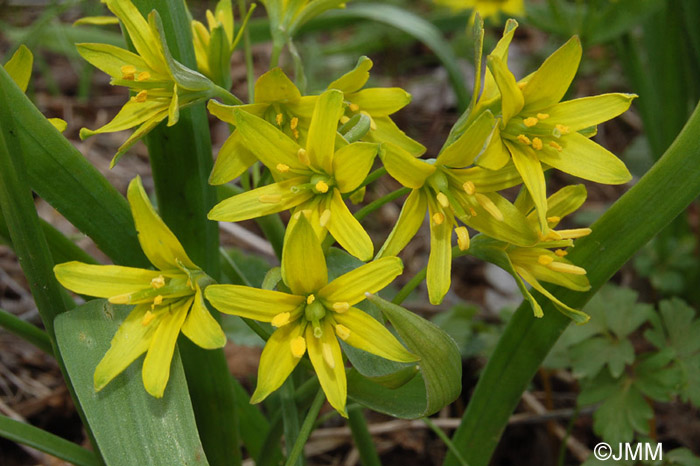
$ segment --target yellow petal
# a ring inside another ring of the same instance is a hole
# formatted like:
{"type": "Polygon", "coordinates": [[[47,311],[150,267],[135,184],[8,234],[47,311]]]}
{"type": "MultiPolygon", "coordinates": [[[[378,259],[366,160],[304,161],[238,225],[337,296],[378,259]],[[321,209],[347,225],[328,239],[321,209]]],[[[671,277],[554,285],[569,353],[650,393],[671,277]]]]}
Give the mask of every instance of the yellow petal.
{"type": "Polygon", "coordinates": [[[561,189],[547,199],[548,206],[547,215],[548,218],[553,217],[563,218],[577,210],[585,201],[587,196],[587,191],[584,185],[570,185],[561,189]]]}
{"type": "Polygon", "coordinates": [[[162,397],[168,381],[176,342],[188,311],[192,304],[193,298],[176,301],[161,319],[153,335],[143,364],[142,375],[144,386],[147,392],[158,399],[162,397]]]}
{"type": "MultiPolygon", "coordinates": [[[[131,65],[138,71],[150,70],[149,66],[139,55],[122,48],[107,44],[80,43],[76,45],[78,52],[84,59],[97,68],[110,75],[114,79],[121,80],[123,76],[122,67],[131,65]]],[[[168,79],[167,74],[166,76],[155,74],[152,78],[157,81],[168,79]]]]}
{"type": "Polygon", "coordinates": [[[225,141],[220,150],[217,157],[211,174],[209,178],[209,183],[213,185],[218,185],[227,183],[237,178],[241,175],[258,160],[253,153],[249,151],[238,131],[234,131],[225,141]]]}
{"type": "Polygon", "coordinates": [[[327,225],[328,230],[335,240],[352,255],[363,261],[370,260],[373,255],[373,245],[371,239],[357,219],[351,214],[340,193],[337,189],[333,189],[332,197],[330,203],[330,207],[331,215],[327,225]]]}
{"type": "Polygon", "coordinates": [[[580,62],[582,51],[579,36],[574,36],[548,58],[527,82],[522,91],[525,98],[524,112],[546,108],[558,102],[563,98],[575,75],[580,62]]]}
{"type": "Polygon", "coordinates": [[[614,118],[623,113],[629,108],[633,100],[637,97],[635,94],[610,93],[600,95],[571,100],[559,103],[542,111],[548,114],[551,121],[568,126],[571,132],[579,131],[599,124],[614,118]]]}
{"type": "Polygon", "coordinates": [[[87,17],[83,17],[73,22],[72,26],[85,25],[95,25],[99,26],[110,25],[114,25],[119,24],[119,19],[113,16],[91,16],[87,17]]]}
{"type": "Polygon", "coordinates": [[[307,326],[305,335],[309,357],[315,370],[322,388],[331,406],[346,418],[345,407],[347,395],[347,386],[345,369],[339,344],[336,338],[334,329],[328,318],[322,324],[323,333],[320,338],[314,337],[314,332],[311,325],[307,326]]]}
{"type": "Polygon", "coordinates": [[[422,190],[413,190],[406,199],[404,203],[398,219],[389,236],[380,250],[377,254],[376,259],[389,256],[396,256],[405,247],[418,231],[422,224],[425,218],[427,207],[427,201],[422,190]]]}
{"type": "MultiPolygon", "coordinates": [[[[466,181],[470,181],[474,184],[476,191],[482,193],[500,191],[517,185],[522,182],[521,178],[514,164],[509,164],[499,170],[495,170],[484,169],[480,167],[474,167],[466,169],[453,169],[449,171],[450,175],[454,177],[458,182],[459,186],[463,186],[466,181]]],[[[510,157],[510,152],[507,156],[510,157]]]]}
{"type": "Polygon", "coordinates": [[[260,360],[258,372],[257,387],[250,400],[251,403],[258,403],[265,399],[268,395],[280,387],[297,365],[301,358],[293,355],[291,348],[291,342],[297,338],[303,338],[303,333],[304,327],[298,324],[282,326],[274,332],[265,344],[260,360]]]}
{"type": "Polygon", "coordinates": [[[376,293],[391,283],[404,270],[401,260],[396,257],[385,257],[366,264],[338,277],[319,291],[318,296],[330,304],[338,302],[346,302],[351,306],[365,299],[365,293],[376,293]]]}
{"type": "Polygon", "coordinates": [[[411,95],[401,88],[396,87],[392,88],[374,88],[364,89],[346,96],[347,100],[356,105],[363,111],[374,117],[388,116],[396,112],[410,103],[411,99],[411,95]]]}
{"type": "Polygon", "coordinates": [[[285,283],[294,294],[307,294],[316,292],[328,283],[328,273],[324,256],[320,241],[306,217],[301,213],[296,213],[299,217],[291,230],[288,228],[285,238],[281,264],[282,277],[285,283]]]}
{"type": "Polygon", "coordinates": [[[238,285],[210,285],[204,291],[207,300],[218,310],[223,313],[257,320],[263,322],[271,322],[276,315],[285,312],[292,314],[304,303],[304,297],[272,290],[266,290],[238,285]]]}
{"type": "Polygon", "coordinates": [[[257,104],[237,105],[235,106],[223,104],[214,100],[208,100],[207,108],[210,113],[223,121],[236,126],[235,111],[238,110],[242,110],[263,119],[266,110],[270,108],[269,104],[257,104]]]}
{"type": "Polygon", "coordinates": [[[79,138],[84,139],[95,134],[114,132],[125,130],[141,124],[157,116],[162,114],[163,118],[167,115],[169,100],[155,99],[150,99],[143,102],[138,102],[131,100],[125,104],[114,118],[110,122],[96,130],[90,130],[86,128],[81,129],[79,138]]]}
{"type": "Polygon", "coordinates": [[[517,84],[513,75],[507,67],[505,63],[495,56],[489,56],[487,59],[487,65],[494,77],[502,97],[502,127],[505,127],[510,119],[520,113],[524,105],[524,99],[523,94],[517,84]]]}
{"type": "Polygon", "coordinates": [[[363,87],[369,78],[369,71],[373,65],[372,61],[367,56],[361,56],[355,68],[331,83],[326,89],[336,89],[346,93],[352,93],[357,91],[363,87]]]}
{"type": "Polygon", "coordinates": [[[395,144],[416,158],[426,152],[426,147],[408,136],[392,121],[390,117],[372,117],[375,127],[371,129],[364,139],[370,142],[387,143],[395,144]]]}
{"type": "Polygon", "coordinates": [[[138,234],[138,239],[145,254],[154,266],[161,270],[178,269],[180,263],[191,269],[199,268],[191,261],[179,241],[155,211],[148,198],[142,185],[140,177],[136,176],[129,184],[127,195],[138,234]]]}
{"type": "Polygon", "coordinates": [[[492,133],[482,153],[475,160],[476,165],[489,170],[494,171],[502,169],[511,159],[510,154],[501,137],[501,132],[498,124],[493,129],[492,133]]]}
{"type": "MultiPolygon", "coordinates": [[[[448,221],[443,221],[439,224],[432,220],[430,222],[430,252],[427,269],[427,285],[430,303],[436,305],[441,303],[451,284],[451,272],[452,248],[451,244],[452,222],[448,221]]],[[[429,211],[431,220],[435,214],[439,213],[433,203],[429,201],[429,211]]]]}
{"type": "Polygon", "coordinates": [[[581,324],[586,322],[591,318],[587,314],[579,310],[577,310],[565,304],[557,298],[545,288],[526,270],[521,268],[516,268],[517,272],[521,275],[523,279],[527,282],[536,290],[552,301],[559,311],[566,315],[575,322],[581,324]]]}
{"type": "MultiPolygon", "coordinates": [[[[507,65],[509,47],[514,35],[515,30],[519,24],[513,19],[508,19],[505,25],[503,35],[490,55],[497,57],[507,65]]],[[[484,87],[480,99],[480,103],[486,103],[499,97],[499,91],[491,71],[487,67],[485,72],[484,81],[484,87]]],[[[478,89],[475,90],[478,94],[478,89]]]]}
{"type": "Polygon", "coordinates": [[[33,63],[33,56],[30,50],[22,43],[13,55],[4,66],[4,68],[12,79],[23,92],[26,92],[31,75],[33,63]]]}
{"type": "Polygon", "coordinates": [[[66,121],[59,118],[48,118],[48,120],[58,131],[62,133],[66,130],[67,126],[67,122],[66,121]]]}
{"type": "Polygon", "coordinates": [[[303,126],[307,127],[313,113],[318,96],[302,96],[298,101],[285,104],[290,113],[298,117],[306,122],[303,126]]]}
{"type": "Polygon", "coordinates": [[[101,390],[112,380],[148,349],[153,335],[160,322],[160,317],[157,317],[147,325],[141,324],[146,313],[150,309],[150,305],[139,305],[133,309],[119,327],[111,342],[110,348],[95,369],[94,378],[94,386],[96,391],[101,390]]]}
{"type": "Polygon", "coordinates": [[[172,98],[171,98],[168,109],[168,119],[167,126],[169,127],[174,125],[178,122],[179,118],[179,104],[178,87],[175,83],[173,90],[172,98]]]}
{"type": "Polygon", "coordinates": [[[546,187],[543,170],[539,160],[530,148],[517,146],[506,143],[511,153],[516,168],[520,174],[532,198],[536,208],[541,229],[544,234],[548,231],[548,224],[546,218],[547,204],[546,187]]]}
{"type": "MultiPolygon", "coordinates": [[[[476,158],[488,145],[496,120],[490,111],[485,111],[477,118],[457,140],[442,150],[439,155],[436,161],[436,165],[440,165],[459,168],[470,166],[476,158]]],[[[500,136],[496,133],[495,137],[500,136]]]]}
{"type": "Polygon", "coordinates": [[[260,76],[255,84],[255,103],[278,103],[297,102],[301,97],[301,93],[294,84],[280,68],[275,68],[260,76]]]}
{"type": "Polygon", "coordinates": [[[493,238],[513,244],[524,246],[529,246],[535,244],[539,238],[538,232],[534,230],[523,213],[519,210],[510,202],[498,193],[483,193],[503,216],[502,222],[497,219],[481,206],[478,202],[463,203],[475,210],[477,215],[460,219],[469,226],[493,238]]]}
{"type": "Polygon", "coordinates": [[[372,167],[373,162],[379,147],[377,143],[357,142],[343,147],[336,151],[333,157],[333,174],[338,187],[341,193],[350,192],[359,186],[364,180],[372,167]]]}
{"type": "Polygon", "coordinates": [[[229,198],[216,205],[208,214],[208,218],[213,220],[234,222],[259,217],[289,209],[296,206],[313,197],[313,192],[309,190],[294,192],[291,188],[308,182],[308,177],[298,177],[261,187],[229,198]]]}
{"type": "MultiPolygon", "coordinates": [[[[110,170],[114,167],[118,161],[126,152],[126,151],[154,128],[167,116],[168,107],[164,107],[163,109],[141,124],[118,149],[118,150],[110,163],[110,170]]],[[[84,139],[83,131],[87,129],[83,128],[80,133],[80,137],[84,139]]],[[[98,131],[103,133],[104,127],[98,131]]]]}
{"type": "Polygon", "coordinates": [[[428,163],[424,160],[415,158],[409,153],[400,147],[390,143],[385,143],[384,146],[385,151],[382,160],[384,166],[389,174],[403,185],[410,188],[415,189],[421,188],[424,184],[427,178],[435,172],[436,166],[428,163]]]}
{"type": "Polygon", "coordinates": [[[207,349],[214,349],[222,347],[226,344],[226,337],[221,327],[215,318],[211,314],[204,303],[202,290],[197,286],[196,292],[193,304],[182,327],[182,333],[189,338],[192,342],[201,347],[207,349]]]}
{"type": "Polygon", "coordinates": [[[551,150],[538,152],[541,161],[557,169],[575,176],[599,183],[608,184],[623,184],[631,180],[632,176],[624,163],[613,154],[593,141],[578,133],[573,133],[562,137],[559,141],[563,148],[562,152],[551,150]]]}
{"type": "Polygon", "coordinates": [[[347,337],[342,339],[349,345],[390,360],[400,362],[414,362],[419,360],[419,357],[411,353],[397,340],[395,336],[376,320],[368,314],[356,308],[350,308],[347,312],[332,315],[336,322],[343,325],[349,329],[350,333],[347,337]]]}
{"type": "Polygon", "coordinates": [[[331,175],[333,168],[333,154],[335,151],[335,142],[338,123],[343,111],[343,93],[336,90],[329,90],[322,93],[317,102],[312,116],[307,139],[307,145],[306,149],[312,167],[331,175]]]}
{"type": "Polygon", "coordinates": [[[162,272],[137,268],[109,265],[94,265],[74,261],[55,265],[54,270],[57,280],[66,288],[77,293],[95,297],[106,298],[123,294],[129,294],[150,287],[151,280],[160,276],[162,272]]]}

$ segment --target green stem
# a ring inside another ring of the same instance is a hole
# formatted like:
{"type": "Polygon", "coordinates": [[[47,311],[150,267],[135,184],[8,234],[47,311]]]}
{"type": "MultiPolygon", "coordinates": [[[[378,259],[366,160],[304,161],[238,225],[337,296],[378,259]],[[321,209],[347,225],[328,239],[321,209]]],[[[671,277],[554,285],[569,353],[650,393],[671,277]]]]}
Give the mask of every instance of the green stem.
{"type": "Polygon", "coordinates": [[[377,452],[371,435],[368,429],[362,406],[358,404],[348,405],[348,421],[354,441],[360,455],[361,463],[365,466],[381,466],[381,462],[377,452]]]}
{"type": "Polygon", "coordinates": [[[468,464],[459,452],[459,451],[451,441],[444,431],[433,422],[430,418],[425,417],[421,419],[440,439],[445,444],[449,451],[453,453],[457,458],[461,466],[468,466],[468,464]]]}
{"type": "Polygon", "coordinates": [[[291,38],[289,38],[288,43],[288,47],[294,63],[295,71],[295,78],[296,84],[303,96],[306,92],[307,82],[303,64],[303,62],[296,46],[291,38]]]}
{"type": "Polygon", "coordinates": [[[285,44],[284,40],[281,40],[277,37],[273,37],[273,43],[270,62],[269,68],[271,69],[277,67],[279,63],[280,56],[285,44]]]}
{"type": "MultiPolygon", "coordinates": [[[[250,35],[248,27],[245,27],[243,34],[244,55],[245,57],[247,82],[248,94],[248,99],[249,103],[254,103],[254,89],[255,83],[253,58],[251,44],[250,35]]],[[[245,0],[238,0],[239,14],[241,18],[246,18],[247,16],[245,0]]]]}
{"type": "Polygon", "coordinates": [[[50,339],[46,332],[10,313],[4,309],[0,309],[0,327],[4,328],[12,333],[33,344],[47,354],[54,355],[50,339]]]}
{"type": "Polygon", "coordinates": [[[323,390],[319,389],[313,401],[301,428],[291,451],[288,456],[285,466],[291,466],[298,464],[298,460],[301,460],[301,455],[304,446],[314,427],[315,421],[325,400],[325,395],[323,390]]]}
{"type": "Polygon", "coordinates": [[[407,283],[402,288],[393,299],[391,302],[398,305],[402,303],[410,294],[425,278],[427,274],[427,269],[428,268],[424,267],[407,283]]]}
{"type": "Polygon", "coordinates": [[[354,214],[355,218],[359,221],[363,220],[366,216],[375,211],[384,205],[410,192],[411,188],[404,187],[390,193],[380,198],[373,201],[359,210],[354,214]]]}
{"type": "MultiPolygon", "coordinates": [[[[683,211],[700,193],[700,106],[695,111],[681,133],[664,155],[644,177],[614,204],[592,227],[593,233],[578,240],[568,257],[574,263],[585,268],[591,287],[590,291],[583,293],[552,287],[555,296],[572,307],[581,307],[645,244],[683,211]],[[673,193],[673,196],[659,196],[659,193],[673,193]]],[[[483,466],[487,465],[511,414],[538,368],[570,321],[549,302],[539,295],[545,317],[534,320],[529,304],[524,303],[511,318],[495,350],[482,373],[460,425],[452,439],[460,452],[472,466],[483,466]]],[[[449,453],[445,465],[457,465],[457,457],[449,453]]]]}
{"type": "Polygon", "coordinates": [[[298,408],[294,398],[294,384],[293,379],[290,375],[284,383],[280,392],[280,401],[283,421],[285,442],[288,459],[286,464],[289,465],[303,466],[303,461],[290,460],[292,451],[291,445],[295,444],[299,436],[299,427],[298,408]]]}

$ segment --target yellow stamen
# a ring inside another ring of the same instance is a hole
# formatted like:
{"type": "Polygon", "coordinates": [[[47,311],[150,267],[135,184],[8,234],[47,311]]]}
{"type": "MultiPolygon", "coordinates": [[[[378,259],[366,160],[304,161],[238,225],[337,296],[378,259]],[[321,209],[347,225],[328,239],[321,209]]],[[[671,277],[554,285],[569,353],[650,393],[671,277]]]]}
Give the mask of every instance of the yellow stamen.
{"type": "Polygon", "coordinates": [[[558,216],[549,216],[551,217],[547,217],[547,222],[550,223],[557,223],[562,219],[558,216]]]}
{"type": "Polygon", "coordinates": [[[347,123],[350,119],[350,118],[344,115],[340,118],[340,123],[343,124],[347,123]]]}
{"type": "Polygon", "coordinates": [[[122,78],[126,80],[133,80],[136,69],[134,66],[130,65],[125,65],[120,68],[122,74],[122,78]]]}
{"type": "Polygon", "coordinates": [[[531,141],[528,137],[523,134],[521,134],[517,136],[518,141],[526,145],[531,145],[531,141]]]}
{"type": "Polygon", "coordinates": [[[108,301],[113,304],[126,304],[129,302],[130,298],[130,294],[126,293],[128,294],[124,294],[115,296],[109,298],[108,301]]]}
{"type": "Polygon", "coordinates": [[[469,209],[472,217],[473,216],[477,216],[477,212],[473,207],[469,207],[469,209]]]}
{"type": "Polygon", "coordinates": [[[474,195],[476,191],[476,189],[475,184],[471,181],[467,181],[463,184],[463,188],[468,195],[474,195]]]}
{"type": "Polygon", "coordinates": [[[537,137],[534,137],[532,141],[532,145],[534,149],[539,150],[541,150],[543,147],[543,143],[541,139],[537,137]]]}
{"type": "Polygon", "coordinates": [[[360,112],[370,118],[370,129],[373,131],[377,129],[376,123],[375,122],[371,115],[370,115],[366,112],[360,112]]]}
{"type": "Polygon", "coordinates": [[[285,173],[289,171],[290,169],[291,168],[287,165],[283,163],[279,163],[276,165],[276,169],[281,173],[285,173]]]}
{"type": "Polygon", "coordinates": [[[550,115],[545,113],[539,113],[538,112],[537,117],[539,120],[543,120],[549,118],[550,115]]]}
{"type": "Polygon", "coordinates": [[[137,81],[143,81],[147,80],[151,78],[151,74],[147,71],[143,71],[138,74],[136,78],[137,81]]]}
{"type": "Polygon", "coordinates": [[[544,241],[558,241],[562,239],[562,237],[560,233],[554,230],[549,230],[547,234],[541,239],[544,241]]]}
{"type": "Polygon", "coordinates": [[[538,122],[539,121],[538,118],[532,117],[528,117],[523,120],[524,125],[527,127],[531,127],[535,126],[538,122]]]}
{"type": "Polygon", "coordinates": [[[141,103],[146,101],[147,100],[147,96],[148,94],[146,90],[141,90],[134,98],[135,101],[141,103]]]}
{"type": "Polygon", "coordinates": [[[150,311],[147,311],[141,321],[142,326],[146,326],[151,322],[152,322],[155,317],[155,314],[150,311]]]}
{"type": "Polygon", "coordinates": [[[326,227],[331,217],[331,210],[329,209],[325,209],[320,216],[319,222],[321,226],[322,227],[326,227]]]}
{"type": "Polygon", "coordinates": [[[278,126],[281,126],[283,122],[283,114],[281,113],[277,113],[279,114],[276,114],[275,120],[278,126]]]}
{"type": "Polygon", "coordinates": [[[306,351],[306,344],[305,340],[302,336],[298,336],[292,339],[290,343],[292,355],[296,358],[301,358],[306,351]]]}
{"type": "Polygon", "coordinates": [[[557,124],[556,123],[555,128],[560,131],[561,134],[568,134],[569,132],[569,127],[565,125],[557,124]]]}
{"type": "Polygon", "coordinates": [[[348,311],[350,307],[349,303],[347,302],[335,302],[332,306],[333,310],[337,312],[338,313],[343,313],[348,311]]]}
{"type": "Polygon", "coordinates": [[[258,197],[259,202],[263,203],[276,204],[281,202],[281,195],[275,194],[265,194],[258,197]]]}
{"type": "Polygon", "coordinates": [[[586,236],[592,233],[592,230],[589,228],[578,228],[580,229],[575,229],[559,230],[558,232],[562,239],[574,239],[586,236]]]}
{"type": "Polygon", "coordinates": [[[470,240],[467,228],[463,226],[461,226],[454,229],[458,239],[458,246],[461,251],[465,251],[465,250],[469,249],[470,244],[470,240]]]}
{"type": "Polygon", "coordinates": [[[310,165],[310,160],[306,151],[304,148],[300,148],[297,153],[298,158],[301,163],[305,165],[310,165]]]}
{"type": "Polygon", "coordinates": [[[345,326],[341,324],[337,324],[335,327],[336,333],[341,339],[345,341],[351,335],[351,331],[345,326]]]}
{"type": "Polygon", "coordinates": [[[321,193],[325,193],[328,192],[329,188],[328,184],[325,182],[321,180],[319,180],[315,185],[315,189],[321,193]]]}
{"type": "Polygon", "coordinates": [[[293,130],[297,128],[299,120],[298,117],[293,117],[290,122],[290,128],[293,130]]]}
{"type": "Polygon", "coordinates": [[[546,255],[540,255],[538,258],[538,263],[546,266],[554,262],[554,258],[550,256],[546,255]]]}
{"type": "Polygon", "coordinates": [[[558,249],[553,252],[559,257],[563,257],[567,255],[569,253],[565,250],[561,249],[558,249]]]}
{"type": "Polygon", "coordinates": [[[475,198],[480,205],[490,214],[498,221],[503,221],[504,219],[503,213],[500,210],[493,202],[492,200],[483,194],[479,193],[475,194],[475,198]]]}
{"type": "Polygon", "coordinates": [[[359,110],[360,106],[354,103],[352,103],[349,105],[349,109],[353,112],[357,112],[359,110]]]}
{"type": "Polygon", "coordinates": [[[289,323],[290,321],[290,316],[291,316],[289,312],[284,312],[278,314],[274,316],[271,322],[271,325],[275,327],[281,327],[289,323]]]}
{"type": "Polygon", "coordinates": [[[307,298],[306,303],[307,301],[307,305],[308,305],[312,304],[315,300],[316,299],[314,295],[312,294],[310,294],[307,298]]]}
{"type": "Polygon", "coordinates": [[[153,303],[154,305],[158,305],[162,304],[163,300],[163,296],[161,295],[159,295],[155,297],[153,303]]]}
{"type": "Polygon", "coordinates": [[[450,203],[447,197],[444,193],[440,192],[441,193],[438,193],[436,197],[441,206],[445,208],[449,207],[450,203]]]}
{"type": "Polygon", "coordinates": [[[433,220],[436,225],[440,225],[444,222],[445,218],[444,214],[437,212],[432,217],[433,220]]]}
{"type": "Polygon", "coordinates": [[[586,271],[584,268],[576,266],[575,265],[562,262],[553,262],[547,266],[553,271],[575,275],[585,275],[586,271]]]}
{"type": "Polygon", "coordinates": [[[528,84],[525,82],[521,82],[517,83],[517,85],[520,90],[524,89],[524,87],[528,84]]]}
{"type": "Polygon", "coordinates": [[[299,131],[296,129],[294,129],[292,130],[294,138],[297,139],[299,138],[299,131]]]}
{"type": "Polygon", "coordinates": [[[549,146],[554,148],[555,149],[560,152],[562,151],[562,146],[557,143],[554,141],[550,141],[549,144],[549,146]]]}
{"type": "Polygon", "coordinates": [[[164,275],[159,275],[159,276],[152,279],[151,282],[151,287],[155,289],[159,289],[165,285],[165,280],[163,276],[164,275]]]}
{"type": "Polygon", "coordinates": [[[335,361],[333,355],[332,349],[330,344],[326,343],[322,343],[322,351],[323,357],[326,363],[331,369],[335,369],[335,361]]]}

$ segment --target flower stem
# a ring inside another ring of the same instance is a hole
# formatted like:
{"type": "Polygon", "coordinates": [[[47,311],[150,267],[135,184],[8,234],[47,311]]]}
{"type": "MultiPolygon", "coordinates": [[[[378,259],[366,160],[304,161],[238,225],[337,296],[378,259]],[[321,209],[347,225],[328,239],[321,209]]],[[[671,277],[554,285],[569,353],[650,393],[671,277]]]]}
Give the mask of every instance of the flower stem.
{"type": "MultiPolygon", "coordinates": [[[[248,27],[246,27],[243,33],[243,41],[246,70],[248,94],[248,99],[249,103],[254,103],[254,84],[255,86],[254,68],[250,36],[248,27]]],[[[238,0],[239,13],[241,18],[246,18],[247,14],[246,9],[246,4],[245,0],[238,0]]]]}
{"type": "Polygon", "coordinates": [[[360,455],[361,463],[365,466],[381,466],[381,462],[376,450],[372,437],[368,429],[364,415],[362,406],[357,404],[348,406],[348,414],[349,424],[354,441],[360,455]]]}
{"type": "Polygon", "coordinates": [[[359,221],[363,220],[366,216],[375,211],[384,205],[410,192],[412,189],[404,187],[390,193],[380,198],[373,201],[359,210],[354,214],[355,218],[359,221]]]}
{"type": "Polygon", "coordinates": [[[421,419],[440,439],[445,444],[449,451],[453,453],[457,458],[461,466],[468,466],[468,463],[464,459],[455,446],[441,428],[436,425],[430,418],[426,417],[421,419]]]}
{"type": "Polygon", "coordinates": [[[316,419],[325,400],[325,395],[322,389],[319,389],[313,401],[296,439],[290,453],[288,453],[288,457],[285,466],[290,466],[301,463],[302,458],[300,458],[304,446],[313,429],[316,419]]]}
{"type": "Polygon", "coordinates": [[[31,343],[44,352],[49,355],[54,355],[52,346],[48,334],[30,323],[25,321],[3,309],[0,309],[0,326],[23,339],[31,343]]]}

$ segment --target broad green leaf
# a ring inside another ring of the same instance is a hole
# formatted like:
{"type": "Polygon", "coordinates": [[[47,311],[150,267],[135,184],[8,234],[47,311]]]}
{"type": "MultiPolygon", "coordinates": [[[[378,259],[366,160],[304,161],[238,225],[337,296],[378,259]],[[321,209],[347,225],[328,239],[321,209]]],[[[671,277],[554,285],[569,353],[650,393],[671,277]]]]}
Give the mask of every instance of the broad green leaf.
{"type": "Polygon", "coordinates": [[[101,452],[107,464],[181,464],[204,465],[208,463],[199,439],[182,366],[177,350],[173,359],[169,383],[162,399],[153,398],[144,389],[141,374],[141,359],[133,364],[98,393],[94,390],[93,377],[95,368],[106,352],[119,325],[132,308],[128,306],[114,306],[103,300],[93,300],[69,312],[63,314],[55,320],[57,341],[69,375],[81,405],[85,411],[88,423],[100,447],[101,452]]]}

